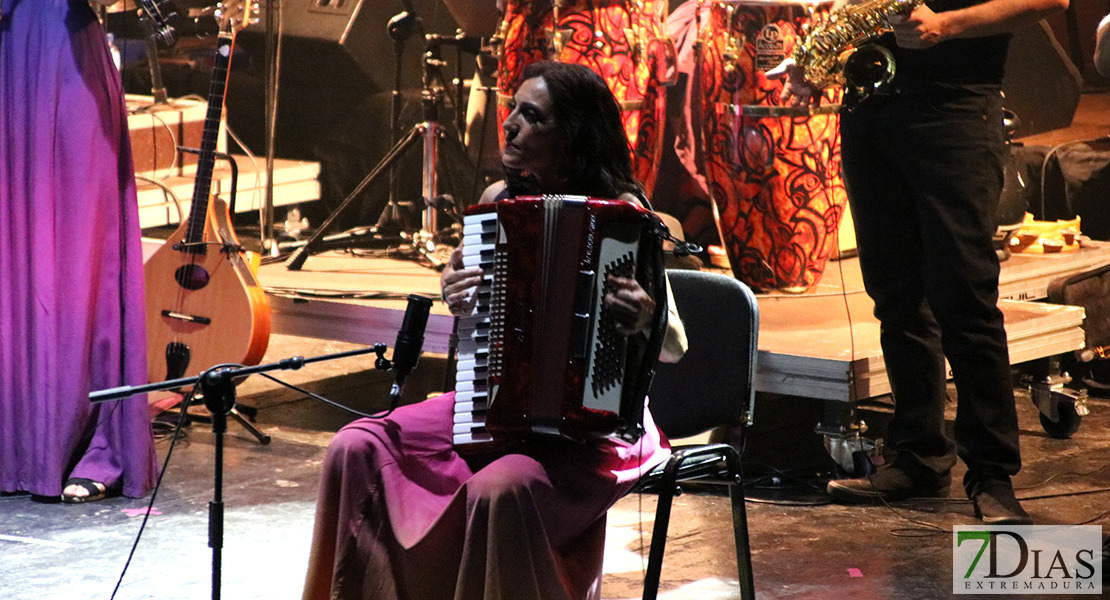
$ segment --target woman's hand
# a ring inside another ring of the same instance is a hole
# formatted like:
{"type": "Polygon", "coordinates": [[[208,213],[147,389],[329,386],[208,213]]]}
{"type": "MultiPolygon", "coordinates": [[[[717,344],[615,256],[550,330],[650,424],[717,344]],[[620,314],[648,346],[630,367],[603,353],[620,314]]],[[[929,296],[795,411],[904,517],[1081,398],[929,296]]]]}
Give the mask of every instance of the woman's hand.
{"type": "Polygon", "coordinates": [[[469,315],[473,307],[474,296],[473,291],[481,282],[484,274],[482,268],[464,268],[462,260],[462,246],[460,245],[452,253],[448,263],[441,274],[441,297],[446,302],[451,313],[456,316],[469,315]]]}
{"type": "Polygon", "coordinates": [[[657,305],[635,279],[609,276],[607,282],[610,290],[604,298],[604,302],[611,310],[617,322],[617,331],[624,335],[632,335],[638,333],[649,333],[649,328],[652,322],[657,305]]]}

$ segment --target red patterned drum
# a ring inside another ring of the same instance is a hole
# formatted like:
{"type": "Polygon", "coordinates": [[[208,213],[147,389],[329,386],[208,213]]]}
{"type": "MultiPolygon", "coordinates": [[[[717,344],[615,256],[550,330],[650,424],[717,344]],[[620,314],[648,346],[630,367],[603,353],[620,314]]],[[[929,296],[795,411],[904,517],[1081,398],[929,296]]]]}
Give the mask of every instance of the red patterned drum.
{"type": "Polygon", "coordinates": [[[524,69],[530,63],[545,59],[586,65],[603,77],[621,105],[625,130],[630,142],[634,173],[650,198],[662,151],[663,128],[665,121],[665,91],[662,86],[667,74],[673,72],[673,48],[666,34],[665,21],[668,4],[665,0],[509,0],[497,37],[501,45],[498,75],[499,98],[498,121],[502,123],[509,113],[506,105],[520,85],[524,69]]]}
{"type": "Polygon", "coordinates": [[[768,79],[764,74],[790,55],[799,28],[809,20],[810,11],[831,9],[832,0],[731,0],[713,2],[699,32],[702,50],[698,66],[705,172],[717,213],[718,225],[734,275],[758,291],[804,292],[819,281],[828,259],[836,249],[838,224],[846,207],[846,195],[841,175],[838,106],[840,90],[827,91],[819,106],[806,109],[778,106],[782,82],[768,79]]]}

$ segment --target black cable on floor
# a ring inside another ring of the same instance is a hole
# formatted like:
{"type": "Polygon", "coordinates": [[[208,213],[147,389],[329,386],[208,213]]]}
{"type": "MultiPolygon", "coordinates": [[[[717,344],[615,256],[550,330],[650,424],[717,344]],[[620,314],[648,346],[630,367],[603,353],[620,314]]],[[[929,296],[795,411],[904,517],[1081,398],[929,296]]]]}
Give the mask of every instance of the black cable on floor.
{"type": "Polygon", "coordinates": [[[175,431],[171,439],[171,443],[164,460],[158,479],[154,488],[143,519],[130,552],[110,598],[114,600],[136,551],[148,521],[164,476],[167,470],[169,462],[180,433],[188,419],[187,408],[193,397],[195,391],[190,391],[182,401],[182,407],[175,431]]]}

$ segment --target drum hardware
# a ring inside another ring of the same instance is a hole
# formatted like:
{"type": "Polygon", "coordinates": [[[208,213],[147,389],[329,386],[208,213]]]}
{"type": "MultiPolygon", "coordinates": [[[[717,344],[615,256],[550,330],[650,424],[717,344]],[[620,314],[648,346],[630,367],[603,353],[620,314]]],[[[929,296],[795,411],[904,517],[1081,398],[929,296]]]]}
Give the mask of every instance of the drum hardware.
{"type": "Polygon", "coordinates": [[[722,103],[716,103],[714,106],[716,114],[720,116],[744,117],[804,117],[816,115],[836,115],[839,111],[839,105],[779,106],[742,105],[722,103]]]}
{"type": "MultiPolygon", "coordinates": [[[[407,230],[401,211],[402,204],[395,198],[395,179],[391,179],[390,200],[375,226],[356,231],[345,240],[337,240],[340,246],[400,246],[408,249],[411,258],[438,270],[445,264],[447,253],[440,251],[447,236],[453,234],[453,230],[439,230],[437,212],[453,208],[454,198],[439,193],[437,171],[440,139],[447,139],[463,148],[462,141],[447,133],[440,120],[440,109],[446,97],[452,96],[455,108],[463,105],[458,78],[449,82],[441,72],[446,63],[442,58],[442,48],[453,47],[460,53],[464,50],[479,52],[480,43],[460,31],[454,36],[423,34],[425,50],[422,61],[422,85],[421,98],[423,121],[415,125],[403,136],[399,138],[385,156],[325,220],[311,237],[285,260],[288,270],[299,270],[312,252],[323,248],[324,237],[333,223],[367,186],[373,183],[419,141],[423,145],[421,227],[415,231],[407,230]]],[[[398,34],[395,44],[400,45],[410,31],[409,26],[401,26],[408,18],[402,13],[390,21],[390,35],[398,34]]],[[[392,120],[396,123],[399,108],[400,88],[397,74],[392,120]]],[[[329,240],[328,248],[334,248],[337,241],[333,235],[329,240]]],[[[419,19],[412,27],[420,29],[419,19]]],[[[457,131],[463,131],[462,125],[458,124],[457,131]]]]}
{"type": "Polygon", "coordinates": [[[625,28],[624,32],[627,39],[635,41],[635,43],[630,45],[632,52],[632,56],[634,60],[638,60],[646,54],[645,42],[644,37],[641,33],[641,28],[637,27],[625,28]]]}
{"type": "MultiPolygon", "coordinates": [[[[734,63],[741,54],[744,47],[747,42],[746,37],[742,32],[736,35],[725,35],[726,42],[722,54],[722,58],[726,62],[725,69],[735,72],[735,67],[734,63]]],[[[729,23],[733,22],[734,16],[734,7],[730,5],[725,5],[726,17],[729,23]]],[[[697,14],[699,31],[700,33],[700,6],[697,14]]]]}

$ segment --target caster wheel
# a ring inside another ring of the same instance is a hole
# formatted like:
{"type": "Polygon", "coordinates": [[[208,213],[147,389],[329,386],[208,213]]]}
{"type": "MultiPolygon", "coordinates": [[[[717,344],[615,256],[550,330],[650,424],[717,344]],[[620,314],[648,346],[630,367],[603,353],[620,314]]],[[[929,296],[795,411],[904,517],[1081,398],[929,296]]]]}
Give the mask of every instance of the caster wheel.
{"type": "Polygon", "coordinates": [[[1050,437],[1058,439],[1069,439],[1079,428],[1083,417],[1077,413],[1074,404],[1068,403],[1060,403],[1057,407],[1058,416],[1059,418],[1057,422],[1052,421],[1041,412],[1039,416],[1042,427],[1050,437]]]}

